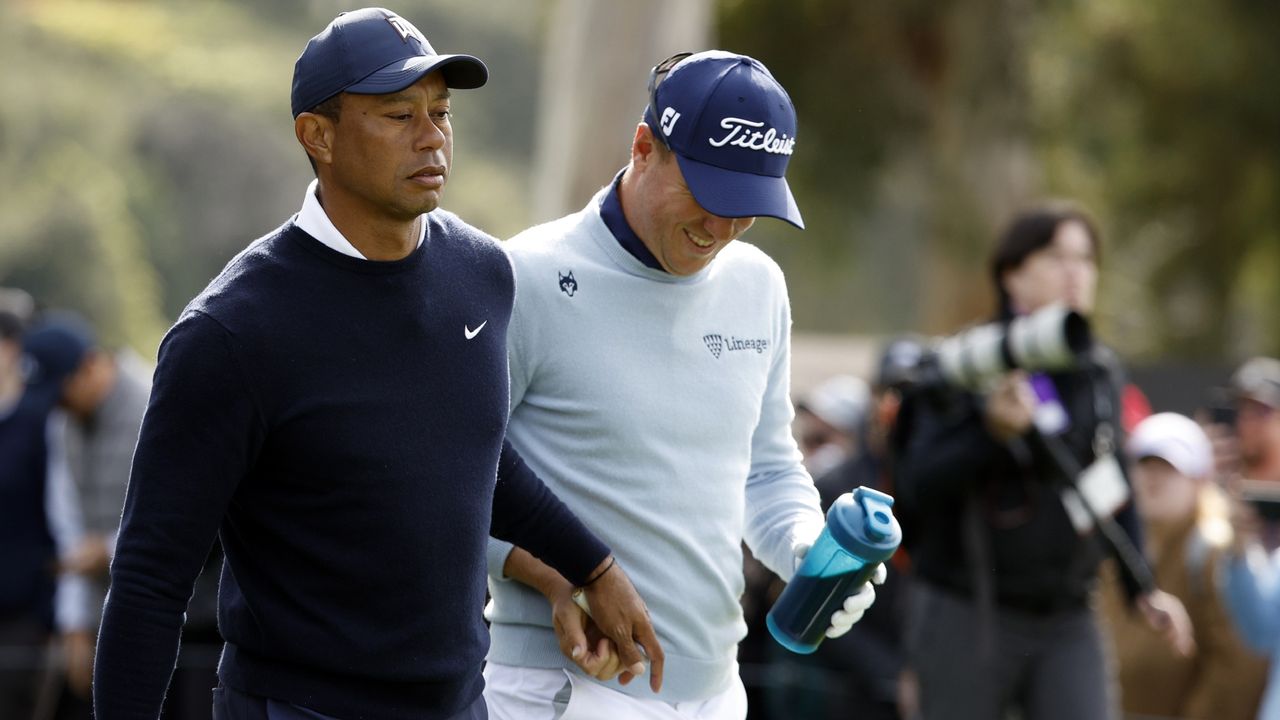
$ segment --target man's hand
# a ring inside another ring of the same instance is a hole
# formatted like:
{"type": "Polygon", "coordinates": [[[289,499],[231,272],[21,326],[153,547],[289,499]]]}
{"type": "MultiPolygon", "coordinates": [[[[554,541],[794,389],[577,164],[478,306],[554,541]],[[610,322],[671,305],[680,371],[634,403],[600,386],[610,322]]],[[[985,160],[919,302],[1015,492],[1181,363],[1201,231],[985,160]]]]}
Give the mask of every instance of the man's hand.
{"type": "Polygon", "coordinates": [[[618,676],[619,682],[625,684],[645,671],[643,650],[651,663],[650,686],[657,693],[662,683],[664,655],[645,606],[626,574],[611,554],[595,568],[587,587],[582,590],[582,606],[574,605],[574,589],[568,580],[521,548],[515,546],[508,555],[503,568],[503,574],[538,590],[552,605],[554,627],[561,650],[589,675],[604,680],[618,676]]]}
{"type": "Polygon", "coordinates": [[[586,613],[573,600],[573,588],[566,582],[551,601],[553,616],[553,625],[562,652],[590,676],[603,681],[613,680],[623,669],[621,659],[613,642],[604,635],[586,613]]]}
{"type": "Polygon", "coordinates": [[[96,534],[87,534],[72,550],[69,555],[61,559],[60,568],[63,572],[75,573],[91,577],[105,577],[108,573],[111,558],[105,536],[96,534]]]}
{"type": "Polygon", "coordinates": [[[1155,590],[1137,598],[1135,603],[1149,627],[1163,635],[1173,649],[1182,657],[1189,657],[1195,653],[1196,648],[1192,623],[1184,606],[1178,598],[1161,590],[1155,590]]]}
{"type": "Polygon", "coordinates": [[[621,566],[610,556],[597,568],[592,580],[583,590],[591,611],[592,618],[601,631],[615,643],[624,671],[620,681],[625,684],[633,677],[644,673],[644,655],[648,656],[650,664],[650,687],[655,694],[660,690],[663,677],[664,653],[654,631],[647,608],[621,566]]]}
{"type": "Polygon", "coordinates": [[[93,672],[93,656],[94,646],[92,634],[85,630],[62,633],[63,654],[65,661],[68,687],[77,695],[86,699],[90,697],[93,672]]]}
{"type": "Polygon", "coordinates": [[[984,420],[988,433],[997,440],[1004,442],[1025,434],[1032,426],[1036,406],[1034,394],[1030,387],[1026,374],[1018,370],[1003,376],[996,386],[987,396],[984,420]]]}

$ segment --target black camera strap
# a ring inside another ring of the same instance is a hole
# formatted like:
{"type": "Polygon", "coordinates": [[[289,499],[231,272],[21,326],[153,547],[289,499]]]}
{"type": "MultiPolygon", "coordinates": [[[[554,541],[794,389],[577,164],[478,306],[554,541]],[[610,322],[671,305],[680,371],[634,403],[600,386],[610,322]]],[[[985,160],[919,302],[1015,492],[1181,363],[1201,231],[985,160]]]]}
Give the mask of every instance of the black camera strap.
{"type": "MultiPolygon", "coordinates": [[[[1105,543],[1110,546],[1122,569],[1145,594],[1157,589],[1154,576],[1145,558],[1113,516],[1097,514],[1078,488],[1077,480],[1085,470],[1060,437],[1045,435],[1036,430],[1030,436],[1031,442],[1039,446],[1055,467],[1063,488],[1075,497],[1089,515],[1105,543]]],[[[1108,391],[1110,376],[1107,364],[1103,361],[1099,366],[1109,377],[1099,378],[1090,373],[1097,427],[1094,433],[1093,448],[1096,459],[1116,452],[1115,416],[1116,407],[1108,391]]]]}

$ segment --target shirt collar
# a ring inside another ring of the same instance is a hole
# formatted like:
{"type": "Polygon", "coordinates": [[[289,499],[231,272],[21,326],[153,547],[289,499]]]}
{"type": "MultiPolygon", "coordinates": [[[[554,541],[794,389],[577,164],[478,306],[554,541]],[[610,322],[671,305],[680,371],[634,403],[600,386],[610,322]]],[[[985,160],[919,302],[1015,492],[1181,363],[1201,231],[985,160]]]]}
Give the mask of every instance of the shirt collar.
{"type": "MultiPolygon", "coordinates": [[[[354,258],[368,260],[365,256],[343,236],[330,219],[317,198],[318,180],[313,179],[306,191],[302,207],[294,221],[299,228],[326,246],[340,253],[354,258]]],[[[420,223],[417,246],[421,246],[425,238],[426,222],[420,223]]]]}
{"type": "Polygon", "coordinates": [[[619,171],[601,200],[600,213],[605,224],[619,244],[644,265],[651,268],[665,271],[657,259],[633,230],[625,218],[619,196],[619,183],[626,169],[619,171]]]}

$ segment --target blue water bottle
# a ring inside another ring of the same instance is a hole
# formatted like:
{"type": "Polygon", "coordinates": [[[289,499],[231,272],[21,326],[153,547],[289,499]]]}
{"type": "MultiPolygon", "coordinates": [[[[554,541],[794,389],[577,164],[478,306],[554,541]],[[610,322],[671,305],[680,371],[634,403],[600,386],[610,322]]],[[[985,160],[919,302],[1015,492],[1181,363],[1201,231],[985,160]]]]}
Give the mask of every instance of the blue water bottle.
{"type": "Polygon", "coordinates": [[[814,652],[824,638],[833,613],[842,607],[844,600],[872,577],[877,565],[888,560],[896,550],[901,540],[901,530],[891,511],[894,500],[887,494],[865,487],[858,487],[852,492],[840,496],[829,509],[825,528],[768,614],[766,620],[770,632],[781,645],[796,653],[807,654],[814,652]]]}

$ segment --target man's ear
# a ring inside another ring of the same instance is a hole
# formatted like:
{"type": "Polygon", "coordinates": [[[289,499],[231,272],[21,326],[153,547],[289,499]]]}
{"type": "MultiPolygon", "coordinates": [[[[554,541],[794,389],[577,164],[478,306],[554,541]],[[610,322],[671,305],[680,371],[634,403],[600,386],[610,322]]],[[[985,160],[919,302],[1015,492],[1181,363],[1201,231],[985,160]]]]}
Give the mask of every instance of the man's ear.
{"type": "Polygon", "coordinates": [[[660,159],[660,150],[657,146],[658,141],[655,137],[651,128],[646,123],[642,122],[637,125],[631,148],[631,164],[638,167],[655,162],[660,159]]]}
{"type": "Polygon", "coordinates": [[[298,140],[308,154],[317,164],[329,164],[332,160],[332,146],[334,135],[334,123],[330,118],[310,112],[302,112],[295,120],[295,134],[298,140]]]}

